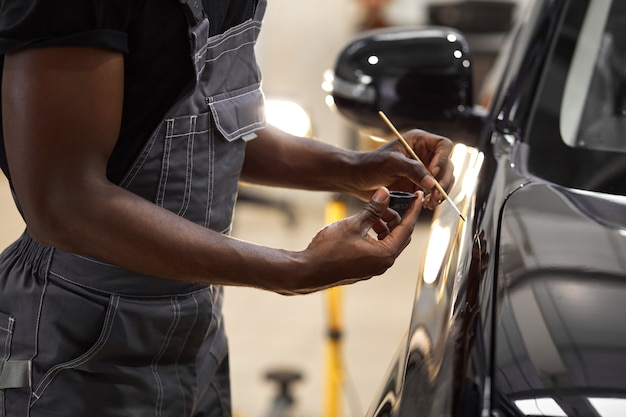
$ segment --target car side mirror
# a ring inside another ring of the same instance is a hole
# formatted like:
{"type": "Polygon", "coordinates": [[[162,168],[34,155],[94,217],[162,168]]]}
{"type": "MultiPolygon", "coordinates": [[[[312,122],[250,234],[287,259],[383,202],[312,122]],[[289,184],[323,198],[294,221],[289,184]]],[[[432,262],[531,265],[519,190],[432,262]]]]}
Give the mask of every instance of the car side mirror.
{"type": "Polygon", "coordinates": [[[391,133],[377,112],[383,111],[399,130],[420,128],[451,137],[462,137],[461,141],[472,145],[477,139],[479,129],[476,122],[483,120],[473,111],[472,68],[468,44],[462,34],[449,27],[426,27],[422,28],[387,28],[366,32],[354,39],[341,50],[335,64],[331,90],[334,105],[340,114],[364,133],[378,136],[391,133]]]}

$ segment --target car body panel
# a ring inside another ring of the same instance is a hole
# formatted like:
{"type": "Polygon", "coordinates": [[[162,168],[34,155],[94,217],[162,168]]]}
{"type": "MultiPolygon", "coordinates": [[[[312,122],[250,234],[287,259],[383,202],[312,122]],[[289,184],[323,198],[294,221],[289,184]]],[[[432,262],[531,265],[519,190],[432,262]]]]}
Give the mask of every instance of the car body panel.
{"type": "Polygon", "coordinates": [[[534,180],[509,197],[503,212],[498,254],[496,345],[494,381],[494,389],[505,402],[513,403],[546,398],[554,399],[566,415],[595,415],[588,398],[623,398],[626,394],[626,331],[623,325],[626,309],[626,197],[574,190],[534,180]]]}
{"type": "MultiPolygon", "coordinates": [[[[626,117],[626,88],[605,74],[615,57],[605,53],[606,38],[600,50],[590,49],[588,63],[580,60],[579,48],[603,33],[591,23],[603,13],[618,34],[623,15],[626,20],[626,3],[607,0],[535,0],[519,13],[517,21],[474,109],[457,102],[453,113],[445,99],[428,113],[405,102],[400,106],[420,127],[422,120],[437,133],[448,134],[457,142],[452,156],[456,181],[449,194],[468,221],[462,221],[450,205],[444,202],[433,213],[428,243],[417,273],[415,301],[409,326],[366,417],[401,416],[522,416],[527,415],[604,417],[624,414],[626,403],[626,327],[621,325],[626,309],[626,133],[618,134],[626,117]],[[575,102],[581,68],[601,75],[590,81],[586,102],[575,102]],[[593,144],[565,140],[574,130],[572,121],[581,133],[594,124],[593,144]],[[595,106],[603,104],[616,89],[613,113],[603,115],[595,106]],[[599,121],[585,115],[570,117],[580,103],[599,121]],[[618,404],[618,414],[606,414],[607,404],[618,404]],[[440,131],[440,122],[453,121],[440,131]],[[613,143],[603,139],[611,133],[613,143]],[[593,89],[597,80],[603,88],[593,89]]],[[[374,107],[362,110],[355,121],[367,132],[380,125],[374,107]]],[[[458,79],[468,80],[467,74],[458,72],[441,90],[444,97],[453,97],[448,88],[455,83],[463,95],[469,91],[458,79]]],[[[367,81],[375,98],[377,81],[398,73],[383,66],[367,81]]],[[[409,30],[405,35],[415,38],[416,56],[425,56],[432,44],[409,30]]],[[[426,66],[407,65],[414,78],[429,72],[426,66]]],[[[441,39],[454,32],[463,46],[462,34],[439,28],[441,39]]],[[[398,114],[394,103],[387,103],[391,120],[398,114]]],[[[368,44],[368,53],[376,54],[378,42],[368,44]]],[[[626,51],[626,46],[620,45],[615,51],[626,51]]],[[[423,36],[436,36],[424,29],[423,36]]],[[[471,49],[462,55],[471,59],[471,49]]],[[[417,98],[418,91],[405,94],[417,98]]]]}

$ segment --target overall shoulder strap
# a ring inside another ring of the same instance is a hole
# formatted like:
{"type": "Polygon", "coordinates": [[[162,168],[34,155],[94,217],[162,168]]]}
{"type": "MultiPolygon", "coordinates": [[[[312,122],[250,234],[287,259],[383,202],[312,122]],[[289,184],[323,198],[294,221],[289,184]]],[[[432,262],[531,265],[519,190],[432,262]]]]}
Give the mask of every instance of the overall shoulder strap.
{"type": "Polygon", "coordinates": [[[204,9],[202,4],[202,0],[178,0],[182,5],[185,10],[185,13],[190,26],[195,26],[201,21],[205,18],[205,14],[204,9]]]}

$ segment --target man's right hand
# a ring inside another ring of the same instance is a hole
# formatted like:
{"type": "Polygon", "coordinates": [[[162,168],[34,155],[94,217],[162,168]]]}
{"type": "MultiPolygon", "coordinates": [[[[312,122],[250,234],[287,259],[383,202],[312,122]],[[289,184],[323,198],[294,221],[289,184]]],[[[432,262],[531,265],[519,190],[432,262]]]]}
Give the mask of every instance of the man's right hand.
{"type": "Polygon", "coordinates": [[[361,211],[345,219],[329,224],[318,232],[302,255],[306,258],[304,270],[292,284],[287,284],[294,289],[280,292],[284,294],[302,294],[322,290],[333,286],[350,284],[382,274],[392,266],[396,259],[411,241],[412,234],[421,209],[422,192],[418,192],[418,196],[403,218],[389,208],[389,191],[383,187],[377,190],[361,211]]]}

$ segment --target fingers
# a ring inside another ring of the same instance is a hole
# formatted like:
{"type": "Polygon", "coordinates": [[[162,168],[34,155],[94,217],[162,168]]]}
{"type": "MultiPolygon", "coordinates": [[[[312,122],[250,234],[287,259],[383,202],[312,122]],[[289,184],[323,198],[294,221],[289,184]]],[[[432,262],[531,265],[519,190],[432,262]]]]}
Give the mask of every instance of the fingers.
{"type": "Polygon", "coordinates": [[[418,169],[417,173],[423,177],[416,182],[426,191],[430,191],[424,203],[425,207],[432,209],[444,199],[444,195],[438,191],[435,185],[435,180],[447,192],[452,186],[454,182],[454,168],[450,158],[454,145],[452,141],[447,138],[421,130],[410,130],[406,135],[410,140],[416,154],[425,166],[424,170],[418,169]]]}
{"type": "Polygon", "coordinates": [[[437,206],[443,202],[443,197],[442,199],[438,192],[437,191],[436,195],[435,193],[429,193],[425,198],[423,203],[423,207],[428,209],[430,210],[434,210],[437,206]]]}
{"type": "MultiPolygon", "coordinates": [[[[436,169],[437,173],[433,172],[433,174],[443,189],[447,192],[449,191],[454,183],[454,167],[448,155],[444,155],[437,158],[437,162],[436,169]]],[[[436,193],[439,194],[439,199],[444,197],[438,192],[436,193]]]]}
{"type": "MultiPolygon", "coordinates": [[[[424,201],[424,207],[433,210],[440,204],[445,200],[445,195],[440,192],[437,188],[433,188],[429,194],[424,201]]],[[[448,193],[455,181],[452,174],[453,168],[452,164],[449,164],[450,170],[450,175],[445,174],[444,178],[439,181],[439,183],[444,190],[448,193]]]]}
{"type": "Polygon", "coordinates": [[[413,200],[412,204],[402,217],[394,210],[388,208],[389,200],[389,193],[387,189],[383,187],[376,192],[371,200],[364,208],[360,221],[360,229],[363,236],[371,230],[375,232],[379,241],[389,239],[387,243],[394,247],[398,254],[408,244],[412,232],[422,207],[423,195],[421,191],[416,192],[417,198],[413,200]],[[384,201],[380,202],[376,202],[377,196],[380,197],[384,195],[384,201]]]}
{"type": "Polygon", "coordinates": [[[395,211],[388,208],[383,213],[382,217],[372,225],[372,229],[376,234],[379,240],[383,239],[400,223],[402,219],[400,215],[395,211]]]}
{"type": "Polygon", "coordinates": [[[337,285],[343,285],[381,275],[393,265],[396,259],[411,241],[411,237],[421,206],[421,192],[402,218],[395,211],[388,208],[389,200],[389,190],[381,186],[373,195],[361,211],[345,219],[327,225],[318,232],[305,251],[301,252],[302,264],[307,266],[304,276],[293,283],[292,287],[286,289],[284,293],[302,293],[311,292],[337,285]],[[376,238],[370,235],[372,231],[377,234],[376,238]]]}

